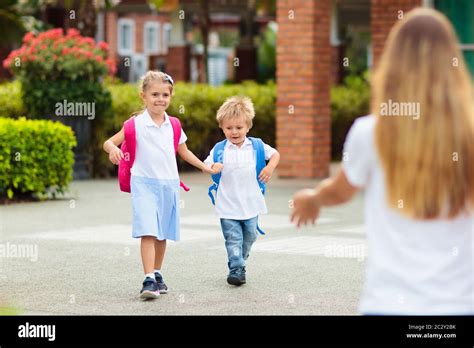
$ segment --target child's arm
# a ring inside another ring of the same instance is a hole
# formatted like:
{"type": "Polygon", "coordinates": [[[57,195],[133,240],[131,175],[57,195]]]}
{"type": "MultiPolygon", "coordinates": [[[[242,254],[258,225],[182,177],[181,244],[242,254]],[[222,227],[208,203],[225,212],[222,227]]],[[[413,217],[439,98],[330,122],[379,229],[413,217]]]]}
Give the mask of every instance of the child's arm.
{"type": "Polygon", "coordinates": [[[280,159],[280,155],[278,151],[274,151],[276,152],[271,156],[269,161],[267,165],[263,168],[259,175],[259,180],[265,183],[267,183],[270,179],[271,178],[274,171],[278,164],[280,159]]]}
{"type": "Polygon", "coordinates": [[[296,223],[298,228],[302,224],[306,225],[310,221],[314,224],[319,215],[320,208],[323,206],[330,206],[344,203],[350,200],[358,190],[358,188],[350,184],[342,168],[340,168],[336,176],[324,180],[317,185],[315,189],[306,189],[296,192],[293,198],[293,210],[291,214],[291,221],[296,223]]]}
{"type": "Polygon", "coordinates": [[[187,147],[186,143],[183,143],[178,145],[178,153],[182,159],[199,169],[209,174],[216,174],[217,172],[211,167],[207,165],[197,158],[187,147]]]}
{"type": "Polygon", "coordinates": [[[123,152],[117,147],[123,142],[124,138],[124,130],[122,126],[122,129],[108,140],[104,142],[103,147],[104,151],[108,153],[109,154],[109,158],[111,162],[117,165],[121,159],[125,158],[124,157],[123,152]]]}

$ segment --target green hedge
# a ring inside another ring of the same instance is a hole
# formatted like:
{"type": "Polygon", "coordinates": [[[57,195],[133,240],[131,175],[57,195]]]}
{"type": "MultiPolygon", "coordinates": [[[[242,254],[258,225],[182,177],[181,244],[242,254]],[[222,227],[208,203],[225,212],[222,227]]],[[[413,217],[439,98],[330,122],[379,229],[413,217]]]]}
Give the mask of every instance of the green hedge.
{"type": "MultiPolygon", "coordinates": [[[[226,85],[214,87],[208,85],[177,82],[175,88],[175,92],[168,113],[175,116],[179,117],[188,136],[187,146],[199,157],[204,158],[208,153],[211,146],[223,137],[222,133],[215,120],[217,110],[227,97],[239,94],[247,95],[252,99],[255,107],[256,115],[250,135],[263,138],[266,143],[275,145],[275,117],[276,89],[274,84],[261,85],[251,82],[235,85],[226,85]]],[[[102,143],[120,129],[124,121],[134,112],[143,109],[137,85],[107,82],[106,86],[112,97],[112,111],[110,116],[98,115],[92,122],[93,135],[90,145],[90,152],[93,156],[94,176],[108,176],[116,172],[116,166],[110,163],[102,148],[102,143]]],[[[333,159],[340,159],[344,140],[347,133],[355,118],[367,114],[369,110],[370,89],[366,77],[352,77],[346,78],[344,85],[331,87],[332,138],[332,146],[331,150],[333,159]]],[[[0,108],[5,116],[10,117],[24,114],[19,82],[0,84],[0,108]]]]}
{"type": "Polygon", "coordinates": [[[352,124],[357,117],[367,115],[370,111],[370,87],[367,81],[367,74],[364,77],[350,76],[346,78],[343,85],[332,87],[330,92],[331,106],[331,156],[333,160],[340,160],[342,156],[343,145],[347,134],[352,124]]]}
{"type": "Polygon", "coordinates": [[[27,120],[23,116],[17,120],[6,118],[0,118],[0,196],[11,199],[15,196],[28,196],[35,195],[42,199],[49,191],[53,194],[62,193],[72,179],[72,172],[74,157],[72,149],[76,144],[76,140],[71,129],[61,123],[43,120],[27,120]]]}
{"type": "Polygon", "coordinates": [[[21,83],[17,80],[14,81],[0,84],[0,108],[2,116],[12,118],[17,118],[21,115],[26,115],[26,110],[23,103],[22,98],[21,83]]]}
{"type": "MultiPolygon", "coordinates": [[[[264,86],[249,81],[239,85],[226,85],[215,87],[203,84],[196,84],[177,82],[175,86],[175,91],[168,113],[179,118],[188,137],[187,146],[197,156],[202,159],[208,154],[212,145],[223,138],[222,132],[218,127],[215,117],[218,109],[229,96],[241,94],[248,96],[252,99],[256,113],[253,127],[248,134],[260,137],[267,143],[275,146],[275,86],[272,82],[264,86]]],[[[99,169],[94,173],[98,176],[105,176],[115,172],[116,168],[103,153],[102,143],[120,129],[124,121],[134,112],[143,109],[143,105],[138,95],[139,91],[137,85],[127,84],[109,84],[108,88],[112,96],[113,117],[104,122],[104,126],[99,128],[94,126],[94,138],[100,140],[94,146],[94,168],[99,169]]],[[[188,168],[186,164],[180,162],[181,167],[188,168]]]]}

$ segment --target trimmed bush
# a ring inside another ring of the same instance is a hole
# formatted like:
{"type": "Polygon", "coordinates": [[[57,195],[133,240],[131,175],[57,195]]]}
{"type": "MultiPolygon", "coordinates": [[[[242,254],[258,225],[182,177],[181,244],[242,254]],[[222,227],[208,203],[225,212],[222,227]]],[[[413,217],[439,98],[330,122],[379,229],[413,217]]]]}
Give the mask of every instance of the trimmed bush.
{"type": "Polygon", "coordinates": [[[22,98],[21,83],[17,80],[12,82],[8,82],[0,84],[0,109],[3,116],[11,118],[17,118],[21,115],[25,115],[26,113],[22,98]]]}
{"type": "Polygon", "coordinates": [[[331,158],[334,160],[341,160],[344,142],[347,134],[351,126],[356,118],[362,116],[367,115],[370,111],[370,87],[367,81],[366,77],[350,76],[344,80],[344,85],[332,87],[331,92],[331,158]]]}
{"type": "MultiPolygon", "coordinates": [[[[256,114],[253,127],[248,135],[260,137],[267,143],[275,146],[275,85],[271,83],[264,85],[259,85],[253,82],[248,82],[237,85],[227,85],[216,87],[207,85],[178,82],[175,86],[175,91],[168,113],[179,118],[188,138],[187,145],[199,158],[204,159],[216,142],[224,138],[222,131],[218,127],[216,119],[217,110],[228,97],[239,94],[249,96],[253,101],[256,114]]],[[[96,176],[107,176],[116,172],[116,168],[103,153],[102,144],[105,140],[121,129],[124,121],[134,112],[143,109],[143,105],[139,96],[139,89],[137,85],[127,84],[108,84],[108,88],[112,96],[113,117],[105,121],[103,128],[97,128],[94,123],[94,137],[99,140],[94,145],[94,167],[96,176]]],[[[186,164],[180,162],[180,167],[187,168],[186,164]]]]}
{"type": "Polygon", "coordinates": [[[11,199],[15,196],[29,196],[33,195],[43,199],[49,191],[54,196],[58,193],[63,193],[72,179],[72,172],[74,157],[72,149],[76,144],[76,140],[71,129],[61,123],[43,120],[27,120],[23,116],[17,120],[0,117],[0,196],[11,199]]]}

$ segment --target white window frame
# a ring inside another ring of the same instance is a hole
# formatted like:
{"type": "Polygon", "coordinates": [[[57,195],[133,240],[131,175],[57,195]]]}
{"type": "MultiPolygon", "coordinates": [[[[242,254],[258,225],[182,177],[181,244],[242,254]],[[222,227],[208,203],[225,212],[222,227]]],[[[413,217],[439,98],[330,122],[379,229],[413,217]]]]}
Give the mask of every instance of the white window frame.
{"type": "Polygon", "coordinates": [[[132,55],[135,51],[135,21],[131,19],[125,18],[121,18],[118,20],[117,29],[117,50],[119,55],[123,56],[132,55]],[[122,34],[121,36],[122,31],[122,27],[126,25],[130,26],[131,38],[130,42],[131,46],[130,48],[125,48],[121,46],[122,40],[122,34]]]}
{"type": "Polygon", "coordinates": [[[166,54],[168,53],[169,39],[167,39],[171,37],[171,31],[172,27],[171,23],[165,23],[163,24],[162,37],[162,48],[161,50],[162,54],[166,54]]]}
{"type": "Polygon", "coordinates": [[[143,43],[144,53],[147,54],[153,55],[155,54],[159,54],[160,50],[161,41],[160,38],[160,24],[161,23],[157,22],[148,21],[144,23],[143,38],[143,43]],[[152,28],[156,30],[156,40],[154,40],[156,46],[151,48],[147,45],[148,41],[147,39],[148,29],[152,28]]]}

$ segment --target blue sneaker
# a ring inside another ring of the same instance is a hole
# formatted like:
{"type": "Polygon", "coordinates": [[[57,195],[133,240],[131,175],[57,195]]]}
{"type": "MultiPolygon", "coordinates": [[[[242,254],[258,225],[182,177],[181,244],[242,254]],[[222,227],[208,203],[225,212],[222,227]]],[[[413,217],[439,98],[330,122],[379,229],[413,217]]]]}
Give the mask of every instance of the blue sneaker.
{"type": "Polygon", "coordinates": [[[160,293],[158,286],[158,285],[155,279],[148,277],[144,280],[142,289],[140,292],[140,298],[145,299],[155,299],[159,297],[160,293]]]}
{"type": "Polygon", "coordinates": [[[246,269],[233,269],[235,270],[231,270],[227,278],[227,280],[228,284],[232,285],[239,286],[246,283],[245,270],[246,269]]]}
{"type": "Polygon", "coordinates": [[[155,279],[157,283],[160,294],[165,294],[168,292],[168,288],[166,284],[164,282],[163,278],[161,274],[157,272],[155,272],[155,279]]]}

